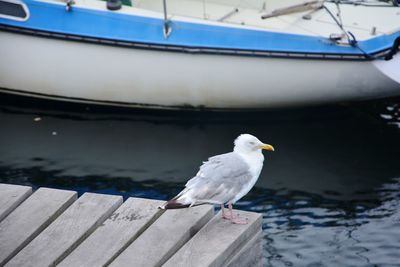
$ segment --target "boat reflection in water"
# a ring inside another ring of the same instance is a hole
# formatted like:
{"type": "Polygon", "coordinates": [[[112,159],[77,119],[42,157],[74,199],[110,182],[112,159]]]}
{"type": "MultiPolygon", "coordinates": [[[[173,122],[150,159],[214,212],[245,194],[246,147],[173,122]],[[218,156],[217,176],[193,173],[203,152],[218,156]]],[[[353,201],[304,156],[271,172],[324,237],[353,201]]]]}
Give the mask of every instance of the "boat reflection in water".
{"type": "Polygon", "coordinates": [[[265,153],[266,158],[264,168],[255,188],[237,205],[241,208],[259,212],[264,214],[265,258],[272,266],[307,266],[311,264],[331,266],[343,261],[350,266],[361,266],[395,264],[399,256],[398,236],[397,232],[400,222],[399,206],[400,170],[398,155],[400,145],[399,130],[379,116],[388,111],[379,103],[373,108],[362,105],[350,107],[334,107],[252,113],[191,114],[159,113],[152,114],[108,112],[98,113],[89,110],[59,111],[20,107],[3,102],[1,106],[0,117],[1,126],[0,137],[0,182],[73,189],[82,192],[88,191],[163,199],[170,198],[182,189],[184,183],[196,173],[201,163],[209,156],[230,151],[235,137],[244,132],[252,133],[277,148],[274,153],[265,153]]]}

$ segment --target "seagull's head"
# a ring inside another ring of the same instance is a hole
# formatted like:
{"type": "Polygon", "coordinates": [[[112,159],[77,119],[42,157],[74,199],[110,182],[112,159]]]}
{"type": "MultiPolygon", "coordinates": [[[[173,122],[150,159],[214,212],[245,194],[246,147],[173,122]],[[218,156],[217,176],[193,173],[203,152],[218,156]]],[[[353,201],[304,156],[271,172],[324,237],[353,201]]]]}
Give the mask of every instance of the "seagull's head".
{"type": "Polygon", "coordinates": [[[234,151],[244,153],[249,153],[251,152],[265,150],[270,151],[274,151],[274,147],[272,145],[266,144],[262,142],[256,137],[252,135],[248,134],[242,134],[234,140],[234,151]]]}

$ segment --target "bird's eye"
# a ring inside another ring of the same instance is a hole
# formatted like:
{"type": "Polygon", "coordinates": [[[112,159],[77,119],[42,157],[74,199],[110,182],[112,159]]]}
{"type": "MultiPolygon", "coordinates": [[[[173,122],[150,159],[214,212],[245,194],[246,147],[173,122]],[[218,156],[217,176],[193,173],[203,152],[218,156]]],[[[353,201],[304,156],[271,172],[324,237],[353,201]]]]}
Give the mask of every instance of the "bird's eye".
{"type": "Polygon", "coordinates": [[[256,143],[252,142],[249,142],[249,144],[254,145],[256,143]]]}

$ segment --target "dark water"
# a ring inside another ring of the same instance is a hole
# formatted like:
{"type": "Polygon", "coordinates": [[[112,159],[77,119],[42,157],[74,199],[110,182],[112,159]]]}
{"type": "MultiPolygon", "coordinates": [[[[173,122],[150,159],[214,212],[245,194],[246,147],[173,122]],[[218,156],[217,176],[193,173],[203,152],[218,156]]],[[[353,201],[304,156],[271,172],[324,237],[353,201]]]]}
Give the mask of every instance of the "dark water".
{"type": "Polygon", "coordinates": [[[256,187],[236,205],[242,209],[263,213],[264,245],[264,256],[269,266],[400,266],[400,98],[358,104],[252,113],[232,113],[216,114],[137,112],[131,111],[90,108],[80,105],[54,105],[44,102],[33,102],[1,96],[0,107],[0,182],[78,190],[81,194],[87,191],[162,199],[168,199],[180,191],[186,180],[196,173],[199,165],[209,156],[230,151],[233,139],[241,133],[252,133],[264,141],[274,145],[276,152],[267,154],[264,168],[256,187]]]}

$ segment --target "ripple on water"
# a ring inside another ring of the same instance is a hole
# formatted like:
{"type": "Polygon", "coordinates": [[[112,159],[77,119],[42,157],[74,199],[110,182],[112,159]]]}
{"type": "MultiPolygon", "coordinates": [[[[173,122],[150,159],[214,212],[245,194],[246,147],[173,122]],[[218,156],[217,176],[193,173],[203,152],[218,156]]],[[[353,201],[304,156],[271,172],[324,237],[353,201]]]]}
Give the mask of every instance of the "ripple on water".
{"type": "Polygon", "coordinates": [[[76,190],[81,194],[86,191],[111,194],[120,194],[125,197],[138,196],[156,199],[167,199],[177,194],[201,161],[207,157],[231,148],[231,138],[244,131],[267,137],[281,148],[269,160],[267,176],[237,206],[243,209],[263,213],[264,255],[269,266],[399,266],[400,250],[399,178],[380,186],[389,177],[398,177],[400,172],[397,156],[400,145],[397,128],[400,124],[400,102],[397,98],[388,105],[383,101],[375,105],[367,104],[350,108],[336,108],[325,110],[290,111],[283,113],[262,113],[254,118],[247,116],[237,121],[236,115],[217,119],[195,119],[191,116],[182,120],[173,116],[163,119],[158,116],[140,118],[136,115],[78,114],[51,112],[34,112],[23,108],[0,109],[0,118],[2,125],[0,151],[0,182],[76,190]],[[35,120],[37,113],[42,115],[40,120],[35,120]],[[376,117],[385,122],[376,124],[376,117]],[[50,134],[57,129],[56,137],[50,134]]]}
{"type": "MultiPolygon", "coordinates": [[[[269,266],[338,266],[338,263],[345,263],[345,266],[397,266],[400,252],[400,179],[394,179],[392,183],[383,185],[377,192],[383,201],[379,206],[369,209],[356,209],[350,213],[345,210],[320,207],[323,202],[313,206],[288,209],[273,209],[266,205],[268,209],[263,211],[264,242],[265,259],[269,266]]],[[[342,206],[338,203],[337,207],[342,206]]]]}
{"type": "Polygon", "coordinates": [[[381,118],[385,120],[389,125],[392,125],[397,127],[400,128],[400,105],[396,103],[397,104],[391,104],[387,106],[386,105],[386,110],[380,114],[381,118]]]}

